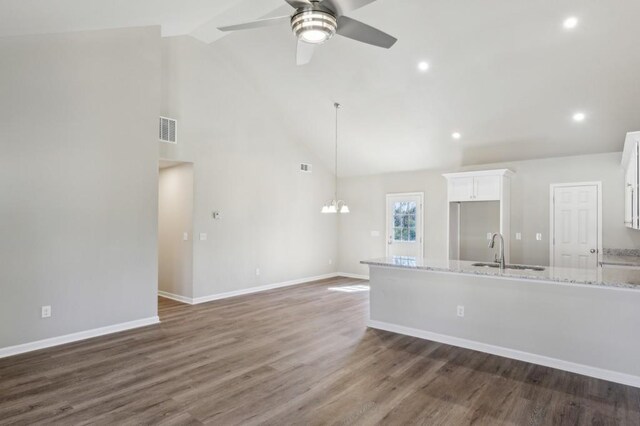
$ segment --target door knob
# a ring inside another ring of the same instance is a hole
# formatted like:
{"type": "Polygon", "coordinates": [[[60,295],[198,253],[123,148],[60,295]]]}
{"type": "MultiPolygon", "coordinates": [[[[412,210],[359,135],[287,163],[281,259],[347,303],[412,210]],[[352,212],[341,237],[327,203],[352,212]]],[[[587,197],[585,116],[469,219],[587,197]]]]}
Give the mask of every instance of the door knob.
{"type": "Polygon", "coordinates": [[[594,254],[598,251],[595,249],[591,249],[590,252],[592,254],[594,254]]]}

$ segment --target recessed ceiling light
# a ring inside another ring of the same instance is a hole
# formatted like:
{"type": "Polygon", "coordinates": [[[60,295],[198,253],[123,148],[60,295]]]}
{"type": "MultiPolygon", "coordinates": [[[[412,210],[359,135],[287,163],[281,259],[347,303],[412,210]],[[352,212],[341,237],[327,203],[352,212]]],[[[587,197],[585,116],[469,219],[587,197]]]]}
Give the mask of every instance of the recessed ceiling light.
{"type": "Polygon", "coordinates": [[[458,132],[454,132],[452,135],[452,138],[457,140],[461,139],[462,135],[458,132]]]}
{"type": "Polygon", "coordinates": [[[573,120],[577,122],[582,122],[586,119],[586,115],[585,114],[581,112],[578,112],[573,115],[573,120]]]}
{"type": "Polygon", "coordinates": [[[578,18],[573,16],[571,17],[569,17],[564,20],[563,25],[565,29],[573,29],[577,27],[578,23],[578,18]]]}
{"type": "Polygon", "coordinates": [[[420,62],[419,61],[418,68],[419,70],[423,72],[428,71],[430,67],[428,62],[424,61],[420,62]]]}

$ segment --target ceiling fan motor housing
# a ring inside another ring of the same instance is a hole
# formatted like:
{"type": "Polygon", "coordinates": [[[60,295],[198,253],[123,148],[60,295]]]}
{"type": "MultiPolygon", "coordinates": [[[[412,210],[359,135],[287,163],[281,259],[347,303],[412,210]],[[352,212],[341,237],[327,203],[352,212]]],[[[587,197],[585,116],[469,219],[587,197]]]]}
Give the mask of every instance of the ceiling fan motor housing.
{"type": "Polygon", "coordinates": [[[332,12],[313,7],[315,8],[304,9],[300,10],[291,17],[291,26],[294,33],[298,39],[304,42],[312,44],[321,44],[327,41],[336,33],[337,27],[337,19],[332,12]]]}

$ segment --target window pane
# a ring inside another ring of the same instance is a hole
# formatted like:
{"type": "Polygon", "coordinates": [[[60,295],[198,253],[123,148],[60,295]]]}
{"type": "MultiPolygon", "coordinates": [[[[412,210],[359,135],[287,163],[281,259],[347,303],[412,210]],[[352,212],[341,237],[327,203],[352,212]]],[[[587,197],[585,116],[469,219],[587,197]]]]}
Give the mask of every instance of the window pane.
{"type": "Polygon", "coordinates": [[[413,201],[399,201],[392,204],[393,236],[393,240],[400,242],[417,242],[417,202],[413,201]]]}

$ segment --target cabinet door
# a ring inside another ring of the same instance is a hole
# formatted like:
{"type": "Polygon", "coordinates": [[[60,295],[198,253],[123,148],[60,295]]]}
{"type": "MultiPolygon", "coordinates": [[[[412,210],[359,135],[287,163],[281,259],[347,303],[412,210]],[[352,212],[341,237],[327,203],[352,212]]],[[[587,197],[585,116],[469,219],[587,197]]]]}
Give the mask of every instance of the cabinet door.
{"type": "Polygon", "coordinates": [[[631,200],[632,204],[632,229],[640,229],[640,178],[639,149],[639,145],[640,144],[636,143],[634,154],[631,161],[630,169],[631,169],[630,173],[634,189],[631,200]]]}
{"type": "Polygon", "coordinates": [[[640,229],[640,198],[638,193],[640,189],[640,172],[638,152],[638,143],[634,148],[633,153],[626,167],[625,180],[625,210],[624,214],[625,220],[625,225],[630,228],[636,229],[640,229]]]}
{"type": "Polygon", "coordinates": [[[500,190],[501,176],[480,176],[474,178],[474,194],[473,199],[477,201],[483,201],[500,200],[500,190]]]}
{"type": "Polygon", "coordinates": [[[624,213],[625,221],[625,225],[630,228],[635,228],[635,210],[636,191],[635,178],[634,171],[632,166],[634,159],[632,158],[630,162],[627,166],[625,178],[625,209],[624,213]]]}
{"type": "Polygon", "coordinates": [[[632,228],[634,224],[633,219],[633,211],[634,191],[635,193],[634,185],[631,173],[632,172],[631,167],[628,166],[626,170],[625,177],[625,194],[624,217],[624,223],[627,228],[632,228]]]}
{"type": "Polygon", "coordinates": [[[460,178],[453,178],[449,180],[449,201],[470,201],[472,200],[474,185],[474,179],[471,177],[464,177],[460,178]]]}

